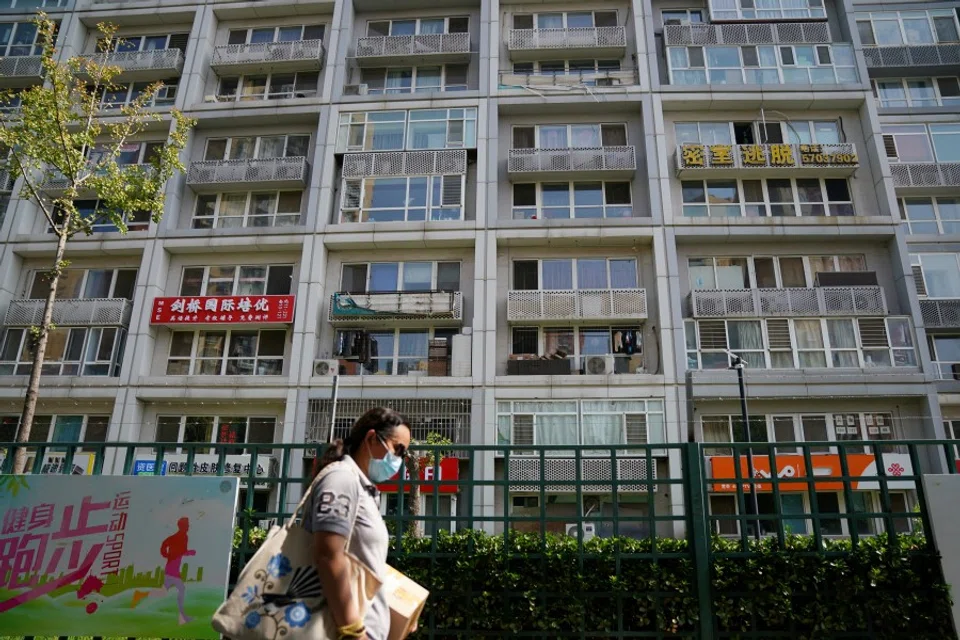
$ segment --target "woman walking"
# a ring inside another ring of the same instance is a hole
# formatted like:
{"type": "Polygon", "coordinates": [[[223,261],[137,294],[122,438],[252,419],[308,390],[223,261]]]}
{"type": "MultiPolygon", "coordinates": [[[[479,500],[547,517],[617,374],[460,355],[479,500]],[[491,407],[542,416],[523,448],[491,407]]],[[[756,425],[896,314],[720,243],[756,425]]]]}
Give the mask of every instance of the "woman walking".
{"type": "Polygon", "coordinates": [[[313,534],[315,562],[329,609],[337,626],[341,640],[386,640],[390,630],[390,612],[383,591],[379,592],[362,618],[350,588],[350,565],[345,553],[346,540],[350,540],[349,552],[369,567],[380,580],[384,580],[389,540],[388,531],[379,511],[376,484],[387,481],[398,472],[407,453],[411,436],[408,422],[403,416],[389,408],[373,408],[359,418],[345,439],[335,441],[322,458],[320,468],[333,464],[338,465],[316,484],[307,502],[303,526],[313,534]]]}

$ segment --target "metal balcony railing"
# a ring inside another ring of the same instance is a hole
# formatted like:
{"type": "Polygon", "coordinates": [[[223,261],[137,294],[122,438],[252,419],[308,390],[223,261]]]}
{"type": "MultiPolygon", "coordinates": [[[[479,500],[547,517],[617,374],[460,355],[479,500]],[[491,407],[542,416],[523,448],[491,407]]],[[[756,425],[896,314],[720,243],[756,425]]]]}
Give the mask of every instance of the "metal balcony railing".
{"type": "Polygon", "coordinates": [[[895,187],[905,188],[942,187],[953,187],[960,186],[960,163],[923,163],[909,164],[891,163],[891,170],[894,181],[895,187]]]}
{"type": "Polygon", "coordinates": [[[794,169],[798,168],[839,170],[844,173],[851,173],[859,167],[859,158],[856,147],[853,143],[835,144],[747,144],[743,145],[715,144],[679,144],[676,153],[677,171],[704,170],[715,171],[719,170],[794,169]]]}
{"type": "Polygon", "coordinates": [[[321,39],[281,42],[223,45],[216,47],[211,64],[213,69],[252,65],[261,66],[283,65],[291,68],[296,67],[304,70],[319,69],[324,57],[324,48],[321,39]]]}
{"type": "Polygon", "coordinates": [[[442,291],[423,292],[334,293],[330,299],[329,319],[331,323],[348,323],[414,321],[439,321],[444,320],[459,323],[463,321],[463,307],[462,292],[442,291]]]}
{"type": "Polygon", "coordinates": [[[927,45],[890,46],[863,46],[863,53],[868,68],[898,68],[955,65],[960,64],[960,44],[929,44],[927,45]]]}
{"type": "Polygon", "coordinates": [[[636,170],[635,146],[609,146],[590,148],[536,149],[509,149],[508,173],[521,173],[562,172],[566,173],[589,172],[631,172],[636,170]]]}
{"type": "Polygon", "coordinates": [[[42,75],[42,65],[40,56],[13,56],[0,58],[0,81],[4,78],[18,78],[22,79],[31,78],[40,78],[42,75]]]}
{"type": "Polygon", "coordinates": [[[752,317],[882,316],[889,315],[884,293],[881,286],[862,286],[858,287],[824,287],[806,288],[695,290],[690,294],[692,316],[697,318],[752,317]]]}
{"type": "Polygon", "coordinates": [[[609,320],[639,320],[646,319],[648,314],[645,288],[629,289],[538,290],[513,290],[508,292],[507,307],[507,319],[511,322],[531,321],[578,320],[604,321],[609,320]]]}
{"type": "Polygon", "coordinates": [[[511,52],[578,49],[585,50],[599,49],[604,50],[622,50],[626,48],[626,31],[624,26],[607,27],[556,28],[546,29],[511,29],[508,38],[508,48],[511,52]]]}
{"type": "MultiPolygon", "coordinates": [[[[656,479],[656,464],[648,464],[648,459],[637,457],[623,457],[616,460],[616,474],[612,473],[610,457],[580,458],[578,471],[578,461],[570,450],[553,452],[554,456],[540,458],[540,451],[513,452],[509,465],[510,491],[538,491],[542,485],[547,492],[574,493],[578,491],[575,481],[589,483],[592,491],[613,491],[612,480],[615,476],[617,491],[648,491],[646,481],[656,479]]],[[[650,490],[656,492],[657,488],[655,484],[650,490]]]]}
{"type": "Polygon", "coordinates": [[[200,161],[191,163],[187,174],[187,184],[192,186],[209,185],[220,185],[233,183],[252,184],[270,184],[275,183],[302,184],[306,181],[309,165],[305,157],[274,158],[210,161],[200,161]]]}
{"type": "Polygon", "coordinates": [[[506,89],[522,87],[534,87],[547,89],[551,87],[567,88],[573,86],[607,87],[635,85],[639,82],[636,69],[620,69],[616,70],[589,70],[571,71],[567,73],[515,73],[511,71],[500,71],[499,76],[500,89],[506,89]]]}
{"type": "Polygon", "coordinates": [[[929,329],[934,328],[960,328],[960,299],[953,300],[948,299],[944,300],[921,300],[920,303],[921,314],[925,328],[929,329]]]}
{"type": "Polygon", "coordinates": [[[122,71],[120,76],[141,72],[156,72],[161,75],[180,74],[183,68],[184,60],[184,54],[180,49],[174,48],[145,51],[134,51],[103,53],[83,56],[99,64],[119,67],[122,71]]]}
{"type": "Polygon", "coordinates": [[[470,33],[443,33],[394,36],[376,36],[359,38],[356,50],[356,59],[358,64],[369,64],[383,59],[402,58],[413,56],[423,56],[434,57],[451,55],[457,58],[469,57],[470,51],[470,33]]]}
{"type": "Polygon", "coordinates": [[[445,175],[466,173],[467,163],[467,150],[443,150],[437,151],[390,152],[373,152],[349,153],[344,155],[342,174],[345,178],[414,175],[445,175]]]}
{"type": "Polygon", "coordinates": [[[786,22],[782,23],[749,23],[664,25],[664,41],[667,46],[728,44],[735,45],[755,45],[784,43],[810,44],[831,43],[831,35],[827,22],[786,22]]]}
{"type": "MultiPolygon", "coordinates": [[[[52,321],[54,325],[63,326],[125,326],[129,324],[132,308],[132,302],[122,298],[87,298],[85,299],[63,299],[55,302],[52,321]]],[[[11,301],[4,318],[4,325],[14,327],[36,326],[41,324],[46,300],[42,299],[16,299],[11,301]]]]}

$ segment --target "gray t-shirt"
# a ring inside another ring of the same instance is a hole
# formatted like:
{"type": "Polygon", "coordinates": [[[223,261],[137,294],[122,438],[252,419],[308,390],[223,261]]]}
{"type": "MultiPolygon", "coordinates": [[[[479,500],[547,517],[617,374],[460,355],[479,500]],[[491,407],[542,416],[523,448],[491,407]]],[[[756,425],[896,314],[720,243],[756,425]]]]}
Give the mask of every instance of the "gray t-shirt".
{"type": "MultiPolygon", "coordinates": [[[[354,532],[350,542],[349,551],[368,566],[381,581],[385,577],[389,542],[388,533],[378,507],[379,496],[376,488],[360,470],[351,456],[346,456],[343,461],[332,464],[337,466],[321,480],[308,500],[305,509],[304,528],[310,532],[329,532],[350,538],[351,518],[356,507],[357,513],[354,532]]],[[[390,626],[390,612],[382,589],[375,597],[363,619],[369,640],[386,640],[390,626]]]]}

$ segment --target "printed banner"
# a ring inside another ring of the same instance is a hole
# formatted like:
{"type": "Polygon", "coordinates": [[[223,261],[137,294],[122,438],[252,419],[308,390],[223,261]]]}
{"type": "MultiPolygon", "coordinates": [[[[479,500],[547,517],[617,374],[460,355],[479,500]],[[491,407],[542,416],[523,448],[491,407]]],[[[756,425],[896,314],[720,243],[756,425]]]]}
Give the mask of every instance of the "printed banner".
{"type": "Polygon", "coordinates": [[[210,625],[211,616],[225,597],[238,489],[237,478],[209,477],[155,478],[124,476],[4,476],[0,476],[0,624],[5,635],[159,637],[219,638],[210,625]]]}
{"type": "MultiPolygon", "coordinates": [[[[136,459],[132,475],[149,476],[183,476],[187,474],[188,454],[165,454],[159,474],[156,470],[156,460],[152,457],[148,459],[136,459]]],[[[223,476],[239,476],[244,483],[251,473],[251,455],[225,455],[223,476]]],[[[220,465],[220,456],[215,454],[194,454],[191,475],[208,476],[217,476],[220,465]]],[[[277,473],[277,459],[271,456],[258,455],[254,473],[256,478],[275,477],[277,473]]],[[[270,487],[270,483],[255,482],[255,488],[270,487]]]]}
{"type": "MultiPolygon", "coordinates": [[[[777,476],[782,480],[797,478],[797,482],[782,481],[778,485],[781,492],[805,492],[809,490],[807,478],[843,476],[839,454],[815,454],[811,456],[812,467],[808,472],[803,455],[776,455],[777,476]]],[[[901,476],[913,476],[909,454],[882,454],[885,474],[890,479],[887,484],[889,489],[914,489],[914,480],[896,480],[901,476]]],[[[852,477],[869,477],[878,475],[875,456],[871,454],[848,454],[846,458],[848,475],[852,477]]],[[[711,479],[736,480],[733,456],[715,456],[710,458],[711,470],[711,479]]],[[[754,474],[756,478],[770,478],[770,461],[768,455],[754,454],[753,458],[754,474]]],[[[815,490],[820,491],[844,491],[843,482],[839,480],[815,481],[815,490]]],[[[851,489],[860,491],[879,490],[879,480],[851,480],[851,489]]],[[[736,492],[736,482],[712,483],[711,492],[736,492]]],[[[747,457],[745,451],[740,455],[741,478],[749,478],[747,457]]],[[[760,482],[756,484],[758,492],[772,492],[772,484],[760,482]]],[[[744,484],[744,490],[749,492],[749,486],[744,484]]]]}
{"type": "Polygon", "coordinates": [[[295,295],[262,295],[260,296],[238,296],[204,297],[189,296],[175,297],[159,297],[154,299],[151,324],[159,325],[200,324],[256,324],[260,323],[289,324],[293,322],[295,295]]]}
{"type": "MultiPolygon", "coordinates": [[[[453,494],[458,493],[460,488],[458,484],[443,484],[444,481],[457,481],[459,476],[459,458],[441,458],[438,469],[425,458],[420,459],[419,477],[422,482],[442,482],[437,487],[437,492],[443,494],[453,494]],[[434,477],[437,470],[440,477],[434,477]]],[[[398,483],[399,471],[390,481],[377,485],[379,490],[386,493],[397,493],[399,489],[398,483]]],[[[420,488],[421,492],[428,495],[434,492],[434,484],[421,484],[420,488]]],[[[409,492],[411,487],[409,470],[405,467],[403,471],[405,480],[405,491],[409,492]]]]}

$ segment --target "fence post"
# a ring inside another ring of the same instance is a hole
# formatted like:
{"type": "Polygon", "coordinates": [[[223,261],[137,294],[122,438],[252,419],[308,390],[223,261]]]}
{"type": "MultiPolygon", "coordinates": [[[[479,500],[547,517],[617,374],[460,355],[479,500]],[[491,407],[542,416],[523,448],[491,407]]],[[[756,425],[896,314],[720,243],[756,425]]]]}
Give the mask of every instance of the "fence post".
{"type": "Polygon", "coordinates": [[[686,443],[684,447],[684,468],[683,472],[684,490],[687,514],[687,540],[693,552],[693,564],[696,574],[695,578],[696,594],[699,606],[700,640],[714,640],[714,628],[709,545],[710,541],[709,527],[704,516],[707,507],[704,495],[704,478],[700,446],[695,443],[686,443]]]}

